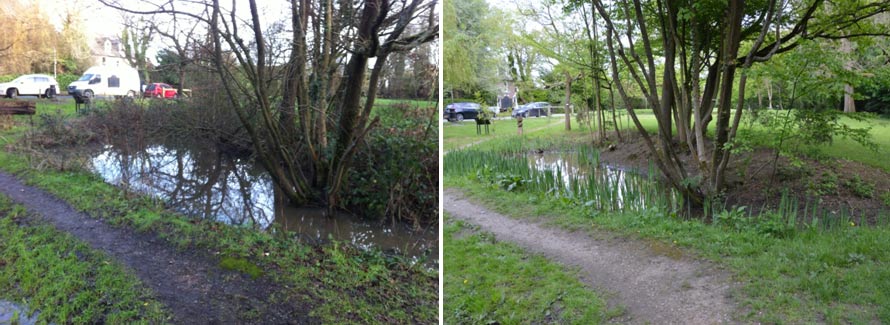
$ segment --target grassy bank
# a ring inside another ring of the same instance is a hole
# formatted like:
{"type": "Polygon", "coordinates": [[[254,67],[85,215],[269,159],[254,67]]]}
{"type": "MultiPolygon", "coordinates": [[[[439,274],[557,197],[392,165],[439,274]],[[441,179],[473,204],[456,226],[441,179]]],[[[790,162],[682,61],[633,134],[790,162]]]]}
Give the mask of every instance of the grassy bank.
{"type": "Polygon", "coordinates": [[[474,230],[472,226],[446,216],[443,239],[446,246],[445,255],[444,284],[446,288],[444,298],[444,321],[448,324],[490,323],[497,322],[508,324],[530,323],[599,324],[608,318],[604,300],[579,281],[572,273],[564,270],[562,266],[551,262],[540,256],[529,254],[514,245],[495,241],[492,235],[474,230]]]}
{"type": "MultiPolygon", "coordinates": [[[[170,212],[159,201],[146,197],[128,195],[94,175],[84,171],[63,172],[51,169],[38,169],[39,162],[32,162],[23,154],[2,150],[0,154],[0,170],[14,174],[29,184],[43,189],[61,198],[76,208],[108,223],[132,228],[138,231],[155,233],[172,245],[185,250],[200,250],[218,254],[223,265],[251,275],[267,277],[280,285],[280,292],[269,294],[277,300],[299,302],[313,306],[311,316],[327,323],[368,323],[385,322],[408,323],[433,323],[437,316],[437,275],[423,266],[399,257],[388,256],[376,251],[363,251],[348,245],[337,243],[320,247],[306,244],[282,232],[267,233],[209,221],[192,219],[170,212]]],[[[27,126],[27,119],[15,118],[20,122],[16,128],[0,131],[0,148],[8,148],[22,137],[27,126]]],[[[72,113],[66,110],[63,115],[72,113]]]]}
{"type": "Polygon", "coordinates": [[[169,320],[170,316],[135,276],[126,272],[123,266],[101,253],[93,250],[72,236],[57,231],[51,226],[43,224],[18,205],[14,205],[4,196],[0,195],[0,272],[0,299],[16,302],[29,307],[31,313],[39,311],[37,322],[62,324],[73,323],[163,323],[169,320]]]}

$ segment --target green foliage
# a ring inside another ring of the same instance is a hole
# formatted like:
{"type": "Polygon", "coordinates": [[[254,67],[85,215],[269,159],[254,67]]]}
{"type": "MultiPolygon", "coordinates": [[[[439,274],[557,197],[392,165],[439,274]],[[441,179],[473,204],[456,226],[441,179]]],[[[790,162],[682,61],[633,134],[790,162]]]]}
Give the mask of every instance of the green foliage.
{"type": "Polygon", "coordinates": [[[585,286],[570,272],[540,256],[532,255],[513,245],[495,241],[492,235],[475,231],[470,226],[446,217],[444,232],[445,258],[444,281],[444,322],[449,324],[538,323],[593,324],[604,322],[608,317],[604,300],[585,286]]]}
{"type": "Polygon", "coordinates": [[[796,231],[796,225],[780,213],[767,213],[757,216],[753,216],[746,211],[747,207],[738,207],[733,210],[725,210],[718,213],[713,216],[713,225],[717,226],[733,232],[751,232],[774,238],[786,238],[793,235],[796,231]]]}
{"type": "Polygon", "coordinates": [[[531,182],[530,180],[524,179],[522,175],[501,172],[497,172],[491,167],[487,165],[482,165],[476,172],[476,179],[483,182],[490,184],[507,191],[520,191],[524,189],[524,185],[531,182]]]}
{"type": "Polygon", "coordinates": [[[848,180],[845,184],[856,196],[863,198],[871,198],[874,196],[875,188],[875,184],[867,182],[861,179],[860,175],[855,175],[852,179],[848,180]]]}
{"type": "Polygon", "coordinates": [[[156,58],[158,65],[156,70],[152,79],[156,81],[175,85],[179,83],[179,71],[180,65],[184,64],[183,60],[174,49],[163,49],[157,52],[156,58]]]}
{"type": "Polygon", "coordinates": [[[763,128],[760,132],[772,135],[771,137],[762,137],[766,134],[758,135],[767,142],[763,144],[773,147],[783,152],[801,153],[803,149],[815,146],[829,145],[838,137],[848,139],[874,152],[878,151],[879,147],[872,137],[870,126],[862,126],[859,122],[870,120],[875,117],[865,114],[844,114],[838,111],[830,110],[797,109],[783,112],[765,111],[758,114],[756,120],[763,128]]]}
{"type": "Polygon", "coordinates": [[[890,206],[890,190],[888,190],[883,193],[880,198],[881,198],[881,200],[885,205],[890,206]]]}
{"type": "Polygon", "coordinates": [[[355,168],[349,177],[350,187],[345,198],[346,204],[370,218],[399,218],[417,225],[434,223],[438,221],[438,133],[436,106],[426,106],[414,107],[408,104],[396,104],[381,106],[374,110],[381,119],[381,126],[371,132],[368,145],[357,155],[355,168]]]}
{"type": "Polygon", "coordinates": [[[490,8],[484,0],[463,0],[461,1],[447,1],[443,3],[443,67],[443,86],[446,92],[452,90],[457,90],[469,93],[488,88],[500,81],[497,77],[498,58],[494,53],[507,33],[502,31],[507,27],[503,22],[503,18],[499,11],[490,8]]]}
{"type": "Polygon", "coordinates": [[[67,74],[58,74],[56,80],[60,88],[57,91],[58,93],[63,95],[67,93],[67,88],[70,83],[75,81],[80,78],[80,75],[75,74],[71,74],[65,73],[67,74]]]}
{"type": "Polygon", "coordinates": [[[811,195],[830,195],[837,194],[839,179],[837,174],[830,171],[825,171],[818,180],[811,180],[808,184],[808,188],[811,195]]]}

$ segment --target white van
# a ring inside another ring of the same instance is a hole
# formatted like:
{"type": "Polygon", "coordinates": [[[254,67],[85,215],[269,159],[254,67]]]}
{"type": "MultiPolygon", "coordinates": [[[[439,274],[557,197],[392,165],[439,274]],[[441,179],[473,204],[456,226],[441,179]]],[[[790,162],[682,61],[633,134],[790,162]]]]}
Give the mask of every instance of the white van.
{"type": "Polygon", "coordinates": [[[81,78],[69,84],[68,89],[68,93],[74,97],[77,102],[82,102],[87,99],[91,99],[96,96],[121,96],[134,97],[140,94],[141,84],[138,71],[132,67],[124,66],[95,66],[88,69],[81,78]]]}

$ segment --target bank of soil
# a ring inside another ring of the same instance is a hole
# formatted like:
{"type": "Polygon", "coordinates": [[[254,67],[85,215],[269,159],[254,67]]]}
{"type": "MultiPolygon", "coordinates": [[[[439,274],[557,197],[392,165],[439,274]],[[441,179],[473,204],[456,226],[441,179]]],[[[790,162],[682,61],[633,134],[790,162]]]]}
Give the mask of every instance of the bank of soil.
{"type": "MultiPolygon", "coordinates": [[[[838,215],[845,214],[858,222],[863,217],[862,221],[874,224],[879,215],[890,215],[890,206],[883,202],[881,196],[890,190],[890,172],[853,161],[830,158],[819,160],[804,157],[794,164],[786,157],[776,157],[776,151],[768,148],[759,148],[749,152],[733,155],[726,174],[727,189],[725,195],[727,206],[745,206],[756,214],[763,210],[773,210],[778,207],[784,193],[790,198],[796,199],[801,213],[806,209],[811,211],[817,202],[821,210],[838,215]],[[871,197],[865,197],[855,192],[850,184],[857,176],[864,182],[875,186],[871,197]]],[[[601,163],[646,171],[652,157],[645,143],[638,133],[623,133],[624,141],[615,142],[610,148],[603,148],[600,157],[601,163]]],[[[697,163],[690,152],[681,150],[679,157],[688,168],[687,172],[693,177],[697,175],[697,163]]]]}
{"type": "Polygon", "coordinates": [[[611,234],[590,232],[572,232],[543,226],[532,221],[514,219],[487,209],[469,200],[458,190],[447,188],[444,192],[444,210],[454,217],[480,226],[481,230],[493,233],[498,240],[512,242],[528,251],[541,254],[550,259],[570,267],[578,269],[581,281],[606,294],[611,308],[622,307],[627,311],[622,318],[612,320],[619,323],[642,324],[708,324],[733,323],[733,317],[738,314],[737,307],[731,296],[737,285],[732,282],[730,273],[710,263],[692,258],[676,248],[657,243],[615,237],[611,234]]]}
{"type": "Polygon", "coordinates": [[[287,305],[271,301],[276,291],[275,285],[261,278],[253,279],[244,274],[219,268],[218,262],[209,252],[187,251],[178,250],[153,234],[139,233],[130,229],[113,227],[76,210],[66,203],[46,192],[24,184],[10,174],[0,172],[0,190],[14,202],[23,205],[31,212],[37,214],[60,230],[70,233],[95,249],[102,251],[119,261],[134,273],[174,315],[173,323],[182,324],[232,324],[255,323],[276,324],[317,322],[307,317],[310,308],[304,303],[290,301],[287,305]]]}

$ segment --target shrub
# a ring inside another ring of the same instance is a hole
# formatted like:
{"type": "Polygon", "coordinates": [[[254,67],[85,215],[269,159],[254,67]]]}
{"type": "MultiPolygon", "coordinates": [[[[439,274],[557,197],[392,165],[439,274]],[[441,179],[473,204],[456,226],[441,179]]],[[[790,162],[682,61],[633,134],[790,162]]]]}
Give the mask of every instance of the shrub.
{"type": "Polygon", "coordinates": [[[413,107],[408,104],[396,104],[376,109],[382,121],[381,126],[372,131],[368,139],[368,143],[357,155],[354,171],[349,178],[350,189],[345,197],[347,205],[368,217],[386,217],[396,220],[411,222],[418,226],[438,222],[438,130],[436,117],[436,107],[413,107]]]}
{"type": "Polygon", "coordinates": [[[890,191],[885,191],[881,196],[881,200],[885,205],[890,206],[890,191]]]}
{"type": "Polygon", "coordinates": [[[859,175],[855,175],[855,176],[844,184],[858,197],[865,198],[872,198],[874,194],[875,187],[874,183],[869,183],[862,180],[859,175]]]}
{"type": "Polygon", "coordinates": [[[56,91],[59,93],[64,94],[67,92],[67,87],[70,83],[79,79],[80,75],[65,73],[67,74],[57,74],[56,80],[60,88],[56,91]]]}
{"type": "Polygon", "coordinates": [[[838,186],[838,175],[832,172],[828,171],[823,173],[818,181],[812,181],[808,184],[810,195],[823,195],[836,194],[838,186]]]}

